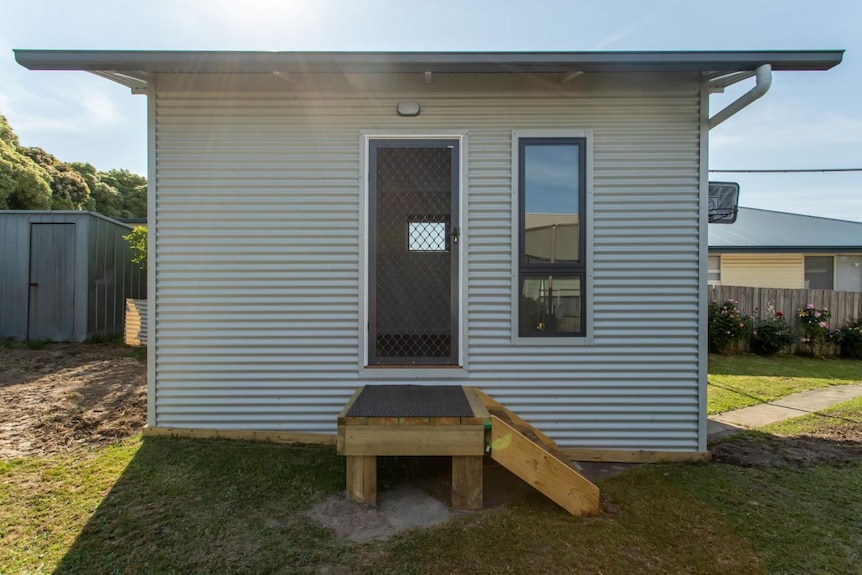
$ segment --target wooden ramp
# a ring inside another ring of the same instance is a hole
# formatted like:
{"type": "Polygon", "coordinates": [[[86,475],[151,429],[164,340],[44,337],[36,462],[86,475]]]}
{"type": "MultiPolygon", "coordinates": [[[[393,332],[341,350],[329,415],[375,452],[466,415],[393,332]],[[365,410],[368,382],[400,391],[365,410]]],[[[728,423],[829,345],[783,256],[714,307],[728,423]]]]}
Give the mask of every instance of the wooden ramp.
{"type": "Polygon", "coordinates": [[[599,489],[571,466],[567,457],[551,439],[483,392],[477,388],[476,392],[490,415],[491,423],[491,458],[574,515],[596,515],[599,510],[599,489]]]}

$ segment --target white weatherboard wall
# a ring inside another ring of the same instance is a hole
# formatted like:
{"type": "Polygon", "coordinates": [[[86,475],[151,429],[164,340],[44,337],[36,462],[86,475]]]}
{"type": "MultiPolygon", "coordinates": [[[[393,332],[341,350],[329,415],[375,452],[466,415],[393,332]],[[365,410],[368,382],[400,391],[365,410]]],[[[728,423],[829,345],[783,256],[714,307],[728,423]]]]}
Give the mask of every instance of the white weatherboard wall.
{"type": "MultiPolygon", "coordinates": [[[[467,131],[466,157],[467,301],[466,381],[481,388],[567,447],[698,451],[699,151],[701,116],[699,79],[695,76],[659,77],[583,76],[575,87],[508,76],[448,79],[436,75],[431,86],[415,83],[395,91],[346,90],[305,96],[295,86],[276,79],[158,77],[155,108],[157,197],[151,233],[155,233],[155,364],[155,426],[275,430],[335,433],[336,415],[358,384],[402,381],[370,379],[359,369],[362,247],[360,133],[467,131]],[[512,298],[512,131],[545,129],[593,130],[594,215],[588,224],[593,246],[591,344],[571,346],[514,345],[512,298]],[[416,118],[398,118],[394,109],[401,100],[419,100],[423,112],[416,118]]],[[[460,379],[427,377],[405,382],[458,383],[460,379]]]]}

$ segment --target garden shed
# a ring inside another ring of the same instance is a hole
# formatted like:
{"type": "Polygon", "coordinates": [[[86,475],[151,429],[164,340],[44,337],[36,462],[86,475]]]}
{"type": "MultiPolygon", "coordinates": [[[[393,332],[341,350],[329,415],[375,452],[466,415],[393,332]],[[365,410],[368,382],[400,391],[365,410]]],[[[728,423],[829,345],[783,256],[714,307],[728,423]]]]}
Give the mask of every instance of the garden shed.
{"type": "Polygon", "coordinates": [[[146,273],[132,260],[133,254],[130,244],[121,236],[130,234],[132,227],[95,213],[78,211],[0,211],[0,337],[24,340],[79,341],[95,336],[122,334],[125,298],[146,298],[146,273]]]}
{"type": "Polygon", "coordinates": [[[442,53],[52,51],[17,50],[17,62],[33,70],[85,70],[121,84],[148,99],[149,169],[149,430],[278,434],[286,440],[334,440],[338,413],[359,386],[381,384],[476,387],[534,425],[575,458],[636,459],[673,456],[702,457],[706,450],[708,131],[764,93],[773,71],[826,70],[841,62],[842,51],[442,53]],[[709,94],[754,77],[754,90],[715,114],[709,112],[709,94]]]}

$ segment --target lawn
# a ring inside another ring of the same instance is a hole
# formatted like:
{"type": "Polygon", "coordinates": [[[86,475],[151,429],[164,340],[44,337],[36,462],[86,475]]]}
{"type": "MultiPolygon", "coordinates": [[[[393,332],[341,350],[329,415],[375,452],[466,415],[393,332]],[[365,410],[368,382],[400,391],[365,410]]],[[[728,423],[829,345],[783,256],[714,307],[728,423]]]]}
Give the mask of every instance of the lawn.
{"type": "Polygon", "coordinates": [[[709,355],[708,414],[714,414],[774,400],[791,394],[834,385],[842,385],[862,382],[862,361],[833,358],[821,359],[783,355],[767,358],[751,355],[731,355],[727,356],[709,355]]]}
{"type": "MultiPolygon", "coordinates": [[[[852,572],[862,563],[862,461],[843,465],[824,464],[795,470],[782,467],[750,468],[718,463],[641,466],[600,483],[606,503],[598,518],[573,518],[536,493],[507,507],[463,516],[445,525],[401,535],[387,541],[354,546],[341,542],[305,517],[302,510],[344,487],[343,462],[330,447],[278,445],[229,441],[134,437],[120,444],[46,459],[20,459],[0,466],[0,572],[5,573],[506,573],[767,573],[852,572]]],[[[381,466],[381,484],[393,483],[403,471],[394,464],[381,466]]]]}
{"type": "Polygon", "coordinates": [[[778,422],[762,428],[764,432],[783,435],[799,435],[803,434],[824,435],[829,434],[834,437],[851,439],[862,426],[862,396],[812,414],[806,415],[778,422]]]}

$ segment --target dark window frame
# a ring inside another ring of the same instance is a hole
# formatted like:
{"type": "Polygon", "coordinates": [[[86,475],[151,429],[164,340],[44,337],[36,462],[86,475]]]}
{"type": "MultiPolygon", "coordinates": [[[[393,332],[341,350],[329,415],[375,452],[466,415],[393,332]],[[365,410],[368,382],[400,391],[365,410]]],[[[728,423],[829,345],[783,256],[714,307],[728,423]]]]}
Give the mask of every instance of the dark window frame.
{"type": "Polygon", "coordinates": [[[586,155],[587,141],[586,137],[523,137],[518,139],[518,294],[518,336],[524,338],[567,338],[584,337],[587,333],[587,301],[586,206],[586,176],[587,166],[586,155]],[[531,145],[578,145],[578,189],[579,193],[578,204],[578,262],[528,262],[526,256],[526,175],[525,156],[526,148],[531,145]],[[580,282],[580,330],[565,332],[527,332],[523,331],[524,321],[524,308],[522,304],[525,279],[546,277],[553,276],[564,278],[578,278],[580,282]]]}

